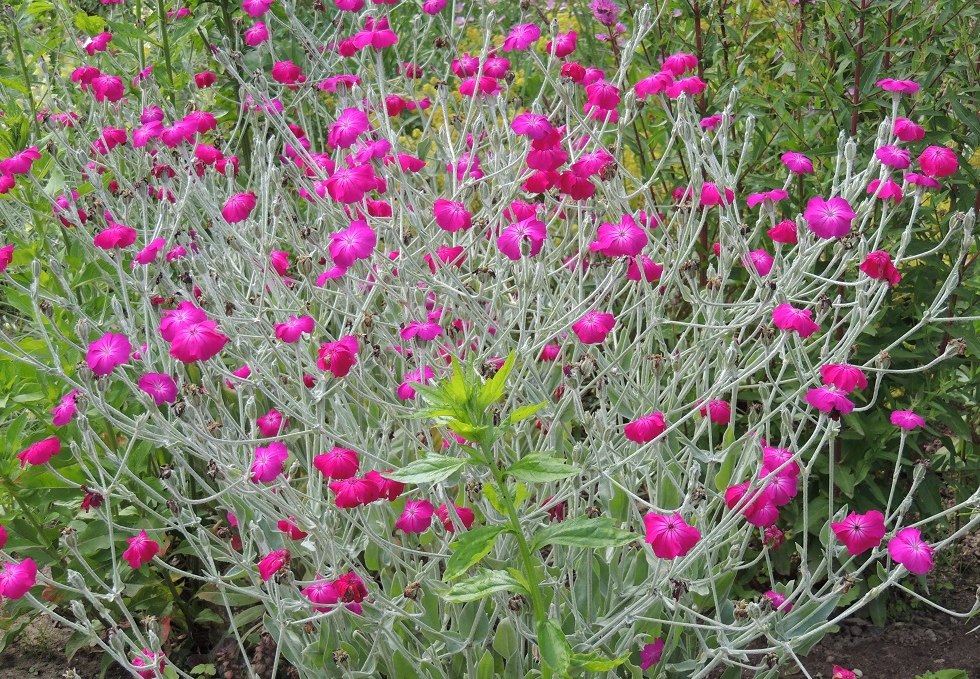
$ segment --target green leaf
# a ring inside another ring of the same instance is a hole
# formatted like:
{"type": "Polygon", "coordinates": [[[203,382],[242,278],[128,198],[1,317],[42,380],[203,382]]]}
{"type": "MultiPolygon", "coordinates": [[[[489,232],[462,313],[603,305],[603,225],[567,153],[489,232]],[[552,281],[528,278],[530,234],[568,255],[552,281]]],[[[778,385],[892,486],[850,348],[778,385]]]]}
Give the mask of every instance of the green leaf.
{"type": "Polygon", "coordinates": [[[597,549],[601,548],[621,546],[632,542],[638,538],[637,534],[616,527],[613,520],[608,517],[601,517],[593,519],[584,516],[580,516],[560,522],[551,524],[537,532],[534,537],[533,546],[535,550],[549,544],[573,546],[597,549]]]}
{"type": "Polygon", "coordinates": [[[518,408],[509,415],[508,419],[511,424],[516,424],[533,416],[547,404],[547,402],[539,402],[541,403],[526,405],[518,408]]]}
{"type": "Polygon", "coordinates": [[[475,576],[458,582],[442,594],[443,599],[452,603],[459,603],[480,600],[495,592],[502,591],[510,591],[530,596],[528,591],[512,576],[505,571],[493,570],[484,570],[475,576]]]}
{"type": "Polygon", "coordinates": [[[525,482],[545,482],[559,480],[572,476],[579,472],[577,468],[547,453],[533,453],[524,457],[513,464],[504,473],[525,482]]]}
{"type": "Polygon", "coordinates": [[[469,530],[459,536],[452,544],[453,553],[447,563],[444,580],[448,582],[462,575],[470,568],[490,553],[498,536],[507,529],[503,526],[487,526],[469,530]]]}
{"type": "Polygon", "coordinates": [[[573,671],[576,670],[590,672],[607,672],[614,669],[628,660],[629,656],[625,655],[618,658],[612,659],[605,658],[597,652],[593,652],[587,654],[573,653],[571,657],[571,667],[573,671]]]}
{"type": "Polygon", "coordinates": [[[477,412],[483,412],[492,404],[499,400],[503,395],[506,380],[512,370],[516,357],[515,351],[511,351],[504,364],[497,372],[494,376],[485,382],[477,397],[476,404],[477,412]]]}
{"type": "Polygon", "coordinates": [[[567,675],[570,669],[572,654],[571,648],[562,630],[555,620],[549,619],[540,622],[537,626],[538,643],[542,660],[553,670],[561,676],[567,675]]]}
{"type": "Polygon", "coordinates": [[[407,465],[396,471],[383,474],[386,478],[406,483],[438,483],[448,478],[465,466],[469,460],[465,458],[456,458],[435,454],[431,454],[407,465]]]}
{"type": "Polygon", "coordinates": [[[716,489],[720,492],[724,492],[727,488],[732,478],[735,466],[739,456],[739,451],[735,446],[731,446],[728,450],[718,471],[715,476],[714,483],[716,489]]]}

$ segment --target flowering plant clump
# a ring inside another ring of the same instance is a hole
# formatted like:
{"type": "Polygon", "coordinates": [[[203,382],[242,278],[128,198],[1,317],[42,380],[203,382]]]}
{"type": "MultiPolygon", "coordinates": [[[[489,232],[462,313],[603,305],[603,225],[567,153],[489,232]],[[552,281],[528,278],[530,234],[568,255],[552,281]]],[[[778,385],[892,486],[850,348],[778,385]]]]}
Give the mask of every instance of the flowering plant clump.
{"type": "MultiPolygon", "coordinates": [[[[850,420],[879,409],[894,376],[889,354],[944,314],[960,271],[947,265],[927,311],[905,335],[867,354],[858,344],[889,313],[906,272],[932,257],[959,263],[971,244],[975,213],[951,213],[936,244],[912,240],[922,212],[958,170],[959,154],[948,146],[924,144],[902,111],[919,86],[891,79],[878,83],[892,104],[870,136],[839,135],[834,152],[813,159],[793,149],[769,150],[777,174],[747,173],[760,141],[733,88],[721,113],[704,119],[696,101],[708,88],[696,56],[678,51],[638,76],[633,61],[658,24],[650,6],[628,13],[609,0],[589,4],[608,63],[578,57],[585,36],[522,7],[501,20],[481,3],[336,1],[311,9],[289,0],[247,0],[208,19],[204,5],[153,14],[163,61],[147,64],[146,32],[118,29],[139,8],[105,1],[111,28],[86,38],[72,70],[52,75],[63,109],[40,117],[37,137],[0,162],[4,231],[0,276],[26,336],[3,335],[2,352],[54,379],[59,391],[43,428],[15,454],[24,476],[43,475],[79,512],[62,533],[59,552],[32,542],[25,521],[0,534],[2,604],[46,611],[140,677],[190,677],[170,630],[218,629],[247,677],[258,671],[253,648],[264,633],[275,643],[271,675],[288,665],[300,676],[627,676],[642,672],[689,677],[791,666],[838,621],[933,566],[942,549],[980,524],[980,492],[928,516],[910,512],[926,468],[902,464],[925,419],[909,408],[890,413],[899,435],[884,496],[845,495],[841,435],[850,420]],[[624,132],[642,123],[666,130],[643,167],[634,168],[624,132]],[[171,58],[196,31],[203,38],[197,74],[179,73],[171,58]],[[943,538],[929,531],[947,516],[973,512],[943,538]],[[460,24],[477,33],[471,49],[454,48],[460,24]]],[[[921,371],[957,355],[951,342],[921,371]]],[[[99,22],[62,17],[82,34],[99,22]]]]}

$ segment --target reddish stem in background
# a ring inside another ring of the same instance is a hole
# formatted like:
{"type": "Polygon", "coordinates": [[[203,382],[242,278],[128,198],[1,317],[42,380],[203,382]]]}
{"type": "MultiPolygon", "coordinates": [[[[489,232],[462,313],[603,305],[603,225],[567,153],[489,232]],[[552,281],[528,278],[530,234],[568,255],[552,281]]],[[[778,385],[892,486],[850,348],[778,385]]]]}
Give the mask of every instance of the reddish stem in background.
{"type": "Polygon", "coordinates": [[[852,97],[852,110],[850,132],[850,137],[855,137],[857,133],[859,117],[860,94],[864,49],[865,25],[866,18],[865,13],[868,6],[868,0],[862,0],[859,10],[860,14],[857,40],[855,46],[855,73],[852,97]]]}

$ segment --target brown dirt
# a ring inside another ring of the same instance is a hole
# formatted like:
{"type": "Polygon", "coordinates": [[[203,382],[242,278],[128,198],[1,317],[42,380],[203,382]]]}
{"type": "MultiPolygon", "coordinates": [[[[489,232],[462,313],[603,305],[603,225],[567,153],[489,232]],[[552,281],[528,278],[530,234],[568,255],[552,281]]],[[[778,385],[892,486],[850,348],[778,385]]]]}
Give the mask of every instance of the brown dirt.
{"type": "MultiPolygon", "coordinates": [[[[68,640],[71,635],[71,631],[55,624],[45,617],[39,617],[27,627],[17,640],[0,653],[0,679],[64,679],[67,670],[74,669],[80,679],[99,679],[102,666],[102,653],[85,649],[79,650],[70,661],[66,658],[65,647],[68,640]]],[[[122,679],[128,675],[117,666],[106,672],[105,679],[122,679]]]]}

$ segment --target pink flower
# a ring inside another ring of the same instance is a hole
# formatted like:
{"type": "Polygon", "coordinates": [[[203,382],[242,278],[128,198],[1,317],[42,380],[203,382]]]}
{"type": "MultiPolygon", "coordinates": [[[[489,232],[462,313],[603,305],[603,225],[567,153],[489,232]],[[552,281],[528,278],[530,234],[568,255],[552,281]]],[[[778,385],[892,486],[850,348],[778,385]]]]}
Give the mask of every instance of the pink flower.
{"type": "Polygon", "coordinates": [[[857,679],[856,675],[853,671],[834,665],[833,667],[831,679],[857,679]]]}
{"type": "MultiPolygon", "coordinates": [[[[404,492],[405,484],[388,478],[380,472],[376,470],[370,470],[363,477],[376,485],[379,491],[379,497],[387,500],[391,502],[395,501],[404,492]]],[[[385,473],[390,473],[395,470],[389,468],[385,473]]]]}
{"type": "Polygon", "coordinates": [[[3,549],[6,544],[8,537],[7,532],[4,526],[0,525],[0,549],[3,549]]]}
{"type": "Polygon", "coordinates": [[[903,197],[901,186],[891,179],[887,179],[883,181],[876,179],[870,181],[866,191],[867,195],[875,195],[881,201],[891,200],[896,204],[900,203],[903,197]]]}
{"type": "MultiPolygon", "coordinates": [[[[443,504],[436,509],[435,513],[442,523],[445,530],[450,533],[454,533],[456,528],[454,521],[456,517],[451,515],[447,505],[443,504]]],[[[472,509],[453,504],[455,514],[465,529],[469,530],[474,522],[475,515],[472,509]]]]}
{"type": "Polygon", "coordinates": [[[958,169],[958,160],[954,151],[948,147],[942,146],[928,146],[918,157],[917,161],[923,173],[928,176],[934,178],[940,178],[950,176],[956,173],[958,169]]]}
{"type": "Polygon", "coordinates": [[[410,372],[403,376],[403,380],[396,391],[398,398],[402,400],[410,400],[414,398],[417,393],[411,384],[426,384],[435,377],[433,369],[425,365],[422,369],[410,372]]]}
{"type": "Polygon", "coordinates": [[[390,29],[388,19],[384,17],[377,18],[373,17],[368,17],[365,21],[364,28],[353,36],[352,43],[354,48],[359,51],[369,46],[376,50],[381,50],[397,43],[398,39],[395,33],[390,29]]]}
{"type": "Polygon", "coordinates": [[[271,408],[266,414],[257,418],[256,423],[261,433],[265,437],[272,437],[277,435],[288,425],[288,421],[275,408],[271,408]]]}
{"type": "Polygon", "coordinates": [[[577,43],[577,31],[569,31],[566,33],[558,33],[553,41],[548,41],[546,48],[546,52],[553,55],[558,58],[564,58],[570,55],[575,51],[577,43]]]}
{"type": "Polygon", "coordinates": [[[787,168],[791,172],[795,174],[812,174],[814,170],[812,161],[804,154],[796,152],[787,152],[780,155],[780,160],[787,168]]]}
{"type": "Polygon", "coordinates": [[[261,579],[266,582],[289,563],[291,557],[289,551],[285,549],[272,551],[262,558],[258,564],[258,569],[261,579]]]}
{"type": "Polygon", "coordinates": [[[377,244],[377,233],[364,221],[358,220],[351,223],[348,228],[329,235],[330,243],[328,247],[331,257],[338,266],[349,267],[357,260],[369,258],[377,244]]]}
{"type": "Polygon", "coordinates": [[[305,316],[299,317],[292,315],[285,323],[274,324],[275,335],[277,339],[286,343],[294,343],[300,340],[303,333],[309,334],[313,332],[314,326],[314,319],[310,316],[305,316]]]}
{"type": "Polygon", "coordinates": [[[648,243],[648,237],[646,233],[635,221],[631,215],[624,215],[618,224],[604,223],[599,226],[596,240],[590,244],[589,249],[593,252],[598,252],[611,257],[625,256],[636,257],[648,243]]]}
{"type": "Polygon", "coordinates": [[[895,561],[904,566],[911,574],[922,575],[933,569],[933,558],[934,550],[921,539],[921,534],[918,529],[909,527],[901,530],[888,542],[887,549],[890,557],[895,561]]]}
{"type": "Polygon", "coordinates": [[[642,444],[652,441],[662,434],[668,428],[663,413],[659,411],[655,411],[631,422],[624,427],[624,434],[628,440],[642,444]]]}
{"type": "Polygon", "coordinates": [[[127,561],[132,569],[139,569],[143,564],[148,563],[159,553],[160,549],[159,544],[150,538],[144,529],[138,535],[127,540],[129,546],[122,554],[123,559],[127,561]]]}
{"type": "Polygon", "coordinates": [[[744,260],[746,267],[753,270],[761,277],[765,277],[770,273],[774,263],[774,258],[764,249],[758,249],[749,252],[745,255],[744,260]]]}
{"type": "Polygon", "coordinates": [[[346,376],[357,362],[357,354],[359,347],[357,340],[354,336],[346,336],[337,341],[321,344],[318,355],[317,366],[322,370],[331,372],[336,378],[342,378],[346,376]]]}
{"type": "Polygon", "coordinates": [[[137,235],[136,230],[123,224],[111,223],[108,227],[96,235],[93,240],[93,244],[97,247],[104,250],[120,249],[127,247],[135,242],[137,235]]]}
{"type": "Polygon", "coordinates": [[[911,431],[925,426],[925,419],[913,411],[909,410],[893,411],[890,416],[890,423],[904,430],[911,431]]]}
{"type": "Polygon", "coordinates": [[[789,197],[787,191],[780,189],[776,189],[764,192],[751,194],[747,197],[746,202],[747,206],[751,208],[763,203],[775,204],[789,197]]]}
{"type": "Polygon", "coordinates": [[[849,554],[853,556],[873,548],[879,545],[886,532],[884,515],[880,511],[872,510],[862,515],[852,511],[842,522],[832,522],[831,527],[838,540],[845,545],[849,554]]]}
{"type": "Polygon", "coordinates": [[[900,141],[907,142],[919,141],[925,137],[925,130],[920,126],[908,119],[903,117],[897,117],[893,126],[893,132],[900,141]]]}
{"type": "Polygon", "coordinates": [[[9,158],[0,160],[0,173],[9,175],[28,174],[31,170],[34,161],[40,159],[40,154],[37,146],[32,146],[15,154],[9,158]]]}
{"type": "Polygon", "coordinates": [[[893,145],[885,145],[875,150],[875,156],[884,166],[894,169],[907,169],[910,165],[909,151],[893,145]]]}
{"type": "Polygon", "coordinates": [[[724,400],[719,400],[711,400],[705,405],[701,405],[700,412],[702,416],[709,417],[711,422],[715,424],[727,426],[731,421],[731,408],[728,402],[724,400]]]}
{"type": "Polygon", "coordinates": [[[410,534],[420,534],[425,531],[430,527],[434,510],[433,504],[426,500],[415,501],[407,500],[402,514],[395,523],[396,528],[410,534]]]}
{"type": "Polygon", "coordinates": [[[540,251],[547,236],[547,231],[544,223],[533,216],[510,225],[503,230],[497,240],[497,245],[500,252],[513,261],[519,261],[523,255],[536,256],[540,251]]]}
{"type": "Polygon", "coordinates": [[[61,403],[50,411],[53,417],[52,422],[53,426],[63,426],[69,423],[75,415],[77,410],[76,399],[80,392],[77,390],[73,390],[61,398],[61,403]]]}
{"type": "Polygon", "coordinates": [[[249,16],[253,18],[256,18],[263,15],[268,12],[274,0],[242,0],[241,6],[243,11],[249,16]]]}
{"type": "Polygon", "coordinates": [[[779,514],[778,507],[774,504],[772,487],[768,485],[756,489],[749,494],[750,482],[746,482],[730,487],[726,490],[724,497],[726,505],[731,511],[738,508],[750,524],[760,527],[772,525],[777,521],[779,514]]]}
{"type": "Polygon", "coordinates": [[[251,469],[251,483],[269,483],[276,479],[283,471],[285,461],[289,454],[287,448],[283,443],[276,441],[271,443],[266,447],[257,447],[254,452],[254,459],[251,469]]]}
{"type": "Polygon", "coordinates": [[[226,202],[222,210],[222,215],[225,220],[230,223],[237,223],[246,220],[254,209],[256,205],[256,197],[254,193],[248,192],[242,192],[234,195],[226,202]]]}
{"type": "Polygon", "coordinates": [[[598,344],[602,343],[613,329],[616,323],[614,315],[610,313],[604,313],[593,310],[588,312],[580,319],[572,325],[572,330],[583,344],[598,344]]]}
{"type": "Polygon", "coordinates": [[[212,320],[206,320],[196,323],[183,324],[176,328],[171,344],[170,355],[180,361],[186,363],[207,360],[218,354],[230,339],[218,331],[216,322],[212,320]]]}
{"type": "Polygon", "coordinates": [[[26,558],[20,562],[4,562],[3,569],[0,573],[0,599],[18,599],[22,597],[36,584],[37,572],[37,565],[32,559],[26,558]]]}
{"type": "Polygon", "coordinates": [[[787,613],[791,611],[794,605],[786,599],[788,598],[783,594],[772,590],[770,590],[764,593],[764,597],[770,601],[774,610],[787,613]]]}
{"type": "Polygon", "coordinates": [[[177,386],[173,378],[169,375],[165,373],[147,373],[140,377],[137,384],[140,389],[152,397],[154,401],[158,406],[164,403],[175,403],[177,394],[177,386]]]}
{"type": "Polygon", "coordinates": [[[657,638],[651,643],[646,644],[641,651],[641,659],[640,668],[644,671],[657,664],[660,660],[664,649],[665,643],[662,638],[657,638]]]}
{"type": "Polygon", "coordinates": [[[317,612],[326,612],[332,609],[333,605],[337,604],[340,600],[340,596],[333,581],[323,579],[319,579],[301,591],[301,594],[309,600],[314,605],[313,610],[317,612]]]}
{"type": "Polygon", "coordinates": [[[290,60],[276,62],[273,66],[271,72],[272,77],[277,83],[288,85],[292,85],[305,79],[301,68],[290,60]]]}
{"type": "Polygon", "coordinates": [[[279,530],[285,534],[292,540],[301,540],[307,537],[308,533],[304,532],[297,526],[295,517],[291,516],[287,519],[278,521],[277,526],[279,530]]]}
{"type": "Polygon", "coordinates": [[[698,64],[698,59],[696,55],[680,52],[669,55],[664,61],[662,65],[663,71],[677,77],[688,71],[694,70],[698,64]]]}
{"type": "Polygon", "coordinates": [[[916,82],[909,80],[898,80],[890,78],[886,78],[876,81],[876,86],[886,91],[898,94],[914,94],[919,91],[920,87],[916,82]]]}
{"type": "Polygon", "coordinates": [[[344,479],[337,480],[328,484],[331,491],[335,493],[335,503],[337,507],[347,509],[372,503],[380,498],[380,492],[376,484],[369,479],[357,477],[352,477],[344,479]]]}
{"type": "Polygon", "coordinates": [[[359,459],[356,451],[349,449],[334,447],[329,452],[314,456],[313,465],[326,479],[335,480],[343,480],[351,478],[357,474],[359,467],[359,459]]]}
{"type": "Polygon", "coordinates": [[[113,102],[118,102],[124,96],[125,90],[123,82],[119,76],[115,76],[104,74],[100,74],[91,79],[90,85],[96,101],[101,102],[108,101],[113,102]]]}
{"type": "Polygon", "coordinates": [[[901,281],[901,276],[893,263],[889,254],[883,250],[878,250],[868,254],[864,261],[859,268],[863,273],[876,280],[887,280],[889,287],[893,287],[901,281]]]}
{"type": "Polygon", "coordinates": [[[939,182],[932,178],[927,176],[915,173],[906,173],[904,176],[905,181],[916,186],[922,186],[928,188],[938,189],[942,186],[939,182]]]}
{"type": "Polygon", "coordinates": [[[245,30],[244,35],[244,40],[245,44],[251,47],[256,47],[269,39],[269,33],[266,24],[261,21],[256,21],[252,26],[245,30]]]}
{"type": "Polygon", "coordinates": [[[49,462],[51,458],[60,453],[61,449],[61,441],[56,437],[49,437],[31,445],[16,456],[20,460],[22,469],[28,464],[36,466],[45,464],[49,462]]]}
{"type": "Polygon", "coordinates": [[[182,300],[175,309],[163,311],[159,331],[163,339],[168,342],[172,342],[178,330],[181,326],[202,322],[207,320],[206,312],[192,302],[187,300],[182,300]]]}
{"type": "Polygon", "coordinates": [[[442,198],[437,198],[434,202],[433,212],[435,217],[436,224],[442,229],[449,232],[454,232],[471,228],[471,214],[461,202],[450,201],[442,198]]]}
{"type": "Polygon", "coordinates": [[[522,24],[513,27],[503,43],[502,48],[503,52],[518,51],[526,49],[540,38],[541,34],[540,28],[535,24],[522,24]]]}
{"type": "Polygon", "coordinates": [[[850,205],[844,198],[836,197],[826,200],[821,197],[814,197],[809,199],[803,216],[810,231],[822,238],[840,238],[850,233],[852,221],[856,216],[850,205]]]}
{"type": "Polygon", "coordinates": [[[524,112],[515,117],[511,123],[511,128],[516,135],[521,136],[526,136],[534,140],[545,140],[553,133],[554,129],[547,117],[547,116],[530,112],[524,112]]]}
{"type": "Polygon", "coordinates": [[[0,273],[4,272],[12,261],[13,257],[14,247],[13,243],[0,248],[0,273]]]}
{"type": "Polygon", "coordinates": [[[422,5],[422,10],[425,14],[432,15],[436,15],[444,9],[447,4],[448,0],[426,0],[422,5]]]}
{"type": "Polygon", "coordinates": [[[650,512],[643,517],[646,530],[646,542],[651,544],[655,555],[659,558],[672,559],[686,555],[701,539],[701,534],[698,529],[687,524],[678,512],[671,515],[663,515],[650,512]]]}
{"type": "Polygon", "coordinates": [[[132,266],[149,264],[154,261],[165,246],[167,242],[162,238],[156,238],[134,256],[132,266]]]}
{"type": "Polygon", "coordinates": [[[403,340],[409,340],[417,337],[423,341],[431,341],[443,334],[443,327],[437,323],[431,322],[410,321],[400,332],[399,335],[403,340]]]}
{"type": "Polygon", "coordinates": [[[142,679],[155,679],[156,677],[163,676],[163,672],[165,665],[165,656],[161,653],[154,653],[147,648],[143,648],[141,653],[132,658],[131,663],[134,667],[148,668],[135,672],[142,679]]]}
{"type": "Polygon", "coordinates": [[[354,106],[343,110],[336,121],[329,128],[327,142],[330,148],[348,148],[354,144],[359,136],[369,129],[370,123],[367,114],[354,106]]]}
{"type": "Polygon", "coordinates": [[[845,393],[850,393],[857,389],[864,389],[868,384],[868,380],[860,368],[847,364],[825,364],[820,367],[820,372],[822,380],[825,385],[833,386],[845,393]]]}
{"type": "Polygon", "coordinates": [[[87,365],[95,375],[102,376],[110,374],[114,368],[128,362],[132,350],[132,346],[126,336],[121,334],[107,333],[100,338],[90,344],[86,356],[87,365]]]}
{"type": "Polygon", "coordinates": [[[640,255],[637,257],[629,259],[629,264],[627,268],[627,279],[631,281],[644,281],[651,283],[660,280],[663,273],[664,268],[645,255],[640,255]]]}
{"type": "Polygon", "coordinates": [[[674,99],[679,98],[682,94],[686,94],[691,97],[695,97],[705,91],[708,84],[696,76],[680,79],[668,84],[665,90],[665,94],[670,98],[674,99]]]}
{"type": "Polygon", "coordinates": [[[773,321],[775,326],[782,330],[794,331],[802,337],[806,338],[819,331],[819,327],[816,323],[812,321],[812,311],[808,309],[798,309],[787,303],[783,303],[775,307],[773,311],[773,321]]]}
{"type": "Polygon", "coordinates": [[[808,404],[820,411],[829,414],[832,419],[838,419],[840,415],[846,415],[853,411],[854,403],[847,399],[844,392],[837,389],[831,386],[826,386],[814,389],[809,389],[805,395],[805,399],[808,404]]]}
{"type": "Polygon", "coordinates": [[[699,200],[700,207],[713,207],[721,204],[728,205],[732,203],[734,199],[734,192],[729,188],[725,187],[723,193],[713,182],[706,182],[702,184],[699,200]]]}

